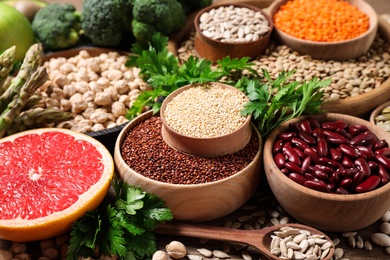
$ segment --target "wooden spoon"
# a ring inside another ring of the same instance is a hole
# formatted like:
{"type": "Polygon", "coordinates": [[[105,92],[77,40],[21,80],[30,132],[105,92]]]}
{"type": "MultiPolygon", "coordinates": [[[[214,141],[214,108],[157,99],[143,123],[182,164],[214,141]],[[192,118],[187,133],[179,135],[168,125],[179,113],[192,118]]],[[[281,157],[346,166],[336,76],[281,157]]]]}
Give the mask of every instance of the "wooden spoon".
{"type": "MultiPolygon", "coordinates": [[[[160,225],[154,230],[157,233],[162,234],[184,236],[229,241],[244,243],[253,246],[269,259],[281,259],[271,253],[270,248],[271,240],[272,240],[271,236],[275,230],[276,231],[285,226],[296,228],[309,231],[312,235],[317,234],[322,235],[333,244],[332,240],[325,234],[318,230],[302,224],[292,224],[292,223],[273,226],[257,230],[244,230],[220,227],[208,225],[196,224],[189,224],[175,221],[171,221],[160,225]]],[[[334,247],[333,245],[327,256],[322,260],[330,260],[334,253],[334,247]]]]}

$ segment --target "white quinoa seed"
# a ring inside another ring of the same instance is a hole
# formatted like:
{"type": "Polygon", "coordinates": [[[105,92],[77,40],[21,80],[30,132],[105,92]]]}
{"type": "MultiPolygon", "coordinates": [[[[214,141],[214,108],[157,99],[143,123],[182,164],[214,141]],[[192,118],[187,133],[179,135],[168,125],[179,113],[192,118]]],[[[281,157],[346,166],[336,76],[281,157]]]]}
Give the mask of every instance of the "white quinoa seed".
{"type": "Polygon", "coordinates": [[[244,93],[234,89],[229,88],[225,88],[217,84],[208,83],[187,89],[173,98],[166,106],[164,113],[165,119],[168,125],[177,132],[189,136],[199,138],[207,138],[220,136],[228,134],[234,131],[244,124],[247,118],[241,115],[241,111],[244,105],[248,100],[244,93]]]}

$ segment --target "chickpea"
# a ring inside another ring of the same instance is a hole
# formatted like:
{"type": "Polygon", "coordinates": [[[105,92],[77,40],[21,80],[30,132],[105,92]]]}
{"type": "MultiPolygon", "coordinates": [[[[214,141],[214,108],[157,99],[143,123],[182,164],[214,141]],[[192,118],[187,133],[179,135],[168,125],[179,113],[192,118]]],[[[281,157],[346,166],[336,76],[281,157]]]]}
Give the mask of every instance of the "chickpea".
{"type": "Polygon", "coordinates": [[[187,253],[186,247],[181,242],[177,241],[173,241],[166,245],[166,249],[169,256],[175,259],[180,259],[185,257],[187,253]]]}
{"type": "Polygon", "coordinates": [[[112,115],[113,113],[115,117],[117,117],[122,116],[126,114],[126,109],[124,103],[118,102],[119,101],[115,102],[114,102],[111,107],[112,115]]]}
{"type": "Polygon", "coordinates": [[[98,105],[103,105],[101,106],[109,105],[111,102],[111,97],[110,93],[104,92],[99,92],[101,93],[97,93],[95,96],[94,102],[98,105]]]}

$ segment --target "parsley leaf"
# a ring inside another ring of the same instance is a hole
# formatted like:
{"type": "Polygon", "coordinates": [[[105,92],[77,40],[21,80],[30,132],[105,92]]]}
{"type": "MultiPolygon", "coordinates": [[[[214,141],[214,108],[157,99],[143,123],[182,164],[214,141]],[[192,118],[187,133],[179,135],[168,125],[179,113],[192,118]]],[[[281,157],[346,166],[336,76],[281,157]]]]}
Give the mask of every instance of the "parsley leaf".
{"type": "Polygon", "coordinates": [[[137,187],[128,185],[117,176],[111,183],[115,193],[115,201],[101,204],[95,211],[87,213],[72,225],[71,238],[67,254],[67,260],[79,259],[80,256],[86,257],[93,256],[97,248],[101,254],[118,256],[122,259],[129,259],[133,260],[150,258],[157,249],[155,237],[152,231],[160,223],[171,220],[173,217],[172,212],[165,206],[165,202],[160,198],[137,187]]]}

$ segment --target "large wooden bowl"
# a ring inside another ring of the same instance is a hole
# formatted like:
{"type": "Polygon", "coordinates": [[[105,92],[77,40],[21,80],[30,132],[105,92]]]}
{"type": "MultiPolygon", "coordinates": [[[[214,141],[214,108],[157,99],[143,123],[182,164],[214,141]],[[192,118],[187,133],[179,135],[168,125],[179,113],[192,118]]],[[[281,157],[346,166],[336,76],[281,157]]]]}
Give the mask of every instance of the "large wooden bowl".
{"type": "MultiPolygon", "coordinates": [[[[390,183],[387,184],[377,189],[366,193],[345,195],[326,193],[310,189],[298,184],[290,179],[280,171],[273,158],[272,152],[272,148],[278,134],[286,131],[289,123],[302,121],[303,116],[289,121],[274,130],[269,136],[265,142],[263,154],[263,158],[265,173],[270,187],[277,200],[280,204],[292,217],[305,224],[321,230],[340,232],[357,230],[366,227],[375,222],[390,208],[390,183]]],[[[383,139],[390,143],[390,135],[385,131],[379,127],[365,120],[347,115],[332,113],[326,113],[314,116],[319,122],[332,121],[339,119],[345,120],[350,125],[361,124],[367,126],[379,139],[383,139]]]]}
{"type": "MultiPolygon", "coordinates": [[[[234,153],[244,148],[249,142],[251,138],[252,132],[251,120],[252,116],[248,115],[242,125],[232,132],[223,135],[212,137],[195,137],[183,134],[172,128],[167,121],[165,115],[166,107],[174,98],[190,88],[198,86],[195,84],[191,84],[186,86],[181,87],[173,92],[165,98],[161,106],[160,112],[162,124],[162,136],[166,143],[175,149],[191,155],[197,156],[208,157],[221,156],[234,153]]],[[[229,89],[241,93],[238,89],[228,85],[216,82],[212,85],[217,85],[225,89],[229,89]]],[[[205,125],[212,123],[205,120],[202,122],[197,122],[195,123],[205,125]]],[[[184,118],[182,124],[196,124],[193,122],[187,122],[184,118]]],[[[246,96],[247,102],[249,102],[249,100],[246,96]]]]}
{"type": "MultiPolygon", "coordinates": [[[[346,60],[358,57],[363,54],[369,49],[375,38],[378,26],[378,18],[374,9],[366,2],[362,0],[346,0],[352,5],[357,7],[369,17],[370,26],[366,32],[359,36],[349,40],[334,42],[318,42],[300,39],[292,36],[282,31],[276,26],[274,26],[274,31],[276,35],[283,43],[299,53],[303,55],[310,55],[313,59],[330,60],[346,60]]],[[[269,15],[273,18],[282,5],[286,4],[289,0],[277,0],[268,9],[269,15]]]]}
{"type": "Polygon", "coordinates": [[[218,181],[201,184],[171,184],[150,179],[135,171],[126,164],[121,155],[121,146],[127,133],[139,123],[153,116],[151,111],[142,114],[130,122],[120,133],[115,144],[114,160],[120,177],[129,184],[137,186],[160,197],[166,201],[166,205],[172,210],[174,219],[195,222],[208,221],[222,217],[236,210],[244,204],[254,193],[260,181],[262,165],[262,139],[254,126],[253,128],[259,136],[259,149],[253,161],[247,167],[233,175],[224,179],[218,181]]]}

